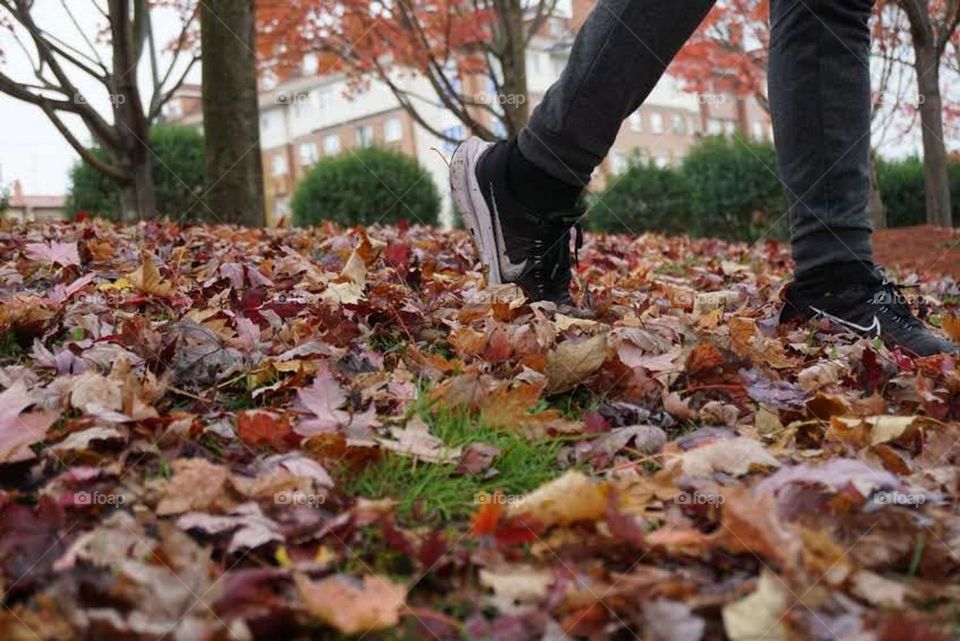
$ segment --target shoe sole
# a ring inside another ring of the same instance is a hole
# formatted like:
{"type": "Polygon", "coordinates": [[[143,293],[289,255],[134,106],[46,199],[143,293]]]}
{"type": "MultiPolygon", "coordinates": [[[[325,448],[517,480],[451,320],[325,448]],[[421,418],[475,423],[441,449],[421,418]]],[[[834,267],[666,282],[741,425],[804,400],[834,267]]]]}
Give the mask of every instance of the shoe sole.
{"type": "Polygon", "coordinates": [[[452,158],[450,170],[450,181],[453,199],[467,229],[479,257],[488,286],[502,284],[503,280],[499,264],[493,218],[484,198],[475,171],[479,158],[494,144],[472,137],[459,145],[452,158]]]}

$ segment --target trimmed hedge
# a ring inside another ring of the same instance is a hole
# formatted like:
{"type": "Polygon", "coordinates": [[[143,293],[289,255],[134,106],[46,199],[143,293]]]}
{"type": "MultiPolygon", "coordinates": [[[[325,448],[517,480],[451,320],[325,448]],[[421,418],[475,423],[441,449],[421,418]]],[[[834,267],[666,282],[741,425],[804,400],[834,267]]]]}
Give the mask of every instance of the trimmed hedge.
{"type": "Polygon", "coordinates": [[[660,168],[650,161],[634,161],[624,174],[613,179],[613,184],[594,201],[585,220],[591,229],[616,233],[655,231],[674,234],[688,233],[693,220],[692,189],[684,174],[671,168],[660,168]]]}
{"type": "MultiPolygon", "coordinates": [[[[886,209],[888,227],[896,227],[922,225],[926,223],[926,207],[923,164],[919,157],[909,157],[898,161],[878,160],[877,173],[881,193],[886,209]]],[[[960,224],[960,164],[954,163],[948,167],[952,199],[952,217],[954,225],[960,224]]]]}
{"type": "Polygon", "coordinates": [[[709,137],[693,147],[679,168],[658,168],[648,163],[634,163],[625,174],[611,179],[611,186],[598,197],[591,207],[587,220],[594,229],[616,233],[647,230],[740,240],[755,240],[762,237],[787,239],[789,231],[783,187],[776,174],[777,166],[773,145],[766,143],[748,142],[720,137],[709,137]]]}
{"type": "MultiPolygon", "coordinates": [[[[206,185],[206,173],[203,135],[194,127],[161,125],[151,129],[150,146],[153,153],[153,173],[158,214],[183,222],[211,221],[212,217],[203,205],[197,202],[206,185]]],[[[87,163],[79,160],[70,171],[70,186],[65,207],[71,218],[81,211],[113,220],[119,220],[120,203],[118,190],[112,181],[87,163]]],[[[104,157],[105,153],[98,148],[92,151],[97,157],[104,157]]]]}
{"type": "Polygon", "coordinates": [[[389,223],[405,220],[432,225],[436,224],[440,209],[440,200],[436,186],[428,172],[409,156],[378,148],[369,148],[344,153],[335,157],[322,159],[304,178],[297,187],[292,200],[292,211],[295,224],[302,226],[316,225],[328,219],[349,226],[389,223]]]}

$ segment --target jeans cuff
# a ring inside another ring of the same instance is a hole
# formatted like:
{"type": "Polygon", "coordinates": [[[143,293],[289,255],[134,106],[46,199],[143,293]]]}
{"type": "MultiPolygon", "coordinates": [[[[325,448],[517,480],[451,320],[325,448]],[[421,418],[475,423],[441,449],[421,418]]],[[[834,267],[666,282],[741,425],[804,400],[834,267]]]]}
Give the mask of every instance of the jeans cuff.
{"type": "Polygon", "coordinates": [[[795,263],[795,275],[799,276],[810,270],[833,264],[854,261],[859,261],[869,264],[873,264],[873,253],[871,243],[871,231],[862,229],[827,229],[809,234],[800,239],[792,241],[792,253],[795,263]]]}

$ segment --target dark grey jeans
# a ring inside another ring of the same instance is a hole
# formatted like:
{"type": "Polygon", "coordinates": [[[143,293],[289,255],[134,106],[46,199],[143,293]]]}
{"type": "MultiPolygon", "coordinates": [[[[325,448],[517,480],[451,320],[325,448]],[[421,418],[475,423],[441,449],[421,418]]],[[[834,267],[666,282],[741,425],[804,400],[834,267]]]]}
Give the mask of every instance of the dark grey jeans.
{"type": "MultiPolygon", "coordinates": [[[[771,35],[768,87],[780,174],[790,207],[793,251],[798,274],[813,268],[844,261],[872,261],[868,210],[871,96],[869,62],[870,37],[868,23],[874,0],[771,0],[771,35]]],[[[574,185],[585,185],[613,143],[623,120],[643,103],[672,59],[714,5],[714,0],[599,0],[576,39],[566,68],[535,111],[528,126],[518,137],[523,155],[550,175],[574,185]]]]}

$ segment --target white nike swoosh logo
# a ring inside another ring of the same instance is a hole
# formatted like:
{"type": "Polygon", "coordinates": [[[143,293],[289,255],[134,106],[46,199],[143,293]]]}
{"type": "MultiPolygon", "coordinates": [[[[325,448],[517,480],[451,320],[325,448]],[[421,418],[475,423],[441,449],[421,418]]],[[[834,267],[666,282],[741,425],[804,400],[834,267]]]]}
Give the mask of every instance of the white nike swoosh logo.
{"type": "Polygon", "coordinates": [[[506,245],[500,225],[498,207],[494,193],[493,185],[491,183],[490,188],[490,194],[493,207],[492,218],[497,246],[494,250],[498,261],[500,272],[504,282],[516,282],[524,273],[527,263],[527,259],[519,263],[513,263],[506,252],[506,245]]]}
{"type": "Polygon", "coordinates": [[[865,334],[874,334],[879,337],[881,333],[881,323],[875,314],[872,323],[867,326],[860,325],[843,319],[812,306],[811,307],[812,310],[821,316],[839,324],[850,328],[865,334]]]}

